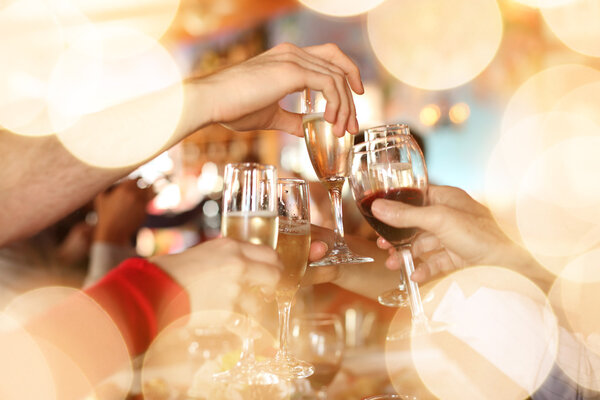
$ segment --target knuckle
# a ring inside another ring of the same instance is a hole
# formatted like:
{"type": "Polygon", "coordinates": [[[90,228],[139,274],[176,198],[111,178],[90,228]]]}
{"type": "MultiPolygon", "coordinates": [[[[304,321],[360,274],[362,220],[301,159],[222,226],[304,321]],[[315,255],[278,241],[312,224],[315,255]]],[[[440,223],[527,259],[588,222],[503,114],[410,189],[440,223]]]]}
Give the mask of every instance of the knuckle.
{"type": "Polygon", "coordinates": [[[330,42],[330,43],[325,44],[325,47],[330,51],[339,52],[341,51],[338,45],[330,42]]]}

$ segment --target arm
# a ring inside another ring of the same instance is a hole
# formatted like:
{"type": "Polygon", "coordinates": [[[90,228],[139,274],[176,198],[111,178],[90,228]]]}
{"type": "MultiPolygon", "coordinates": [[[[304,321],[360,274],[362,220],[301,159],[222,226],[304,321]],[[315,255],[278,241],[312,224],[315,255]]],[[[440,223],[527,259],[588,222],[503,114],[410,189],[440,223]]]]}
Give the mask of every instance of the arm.
{"type": "MultiPolygon", "coordinates": [[[[315,46],[301,49],[289,44],[283,44],[247,61],[206,77],[187,80],[184,84],[184,107],[179,125],[163,149],[148,158],[153,157],[202,127],[212,123],[223,123],[236,130],[265,129],[279,129],[301,136],[301,116],[281,109],[277,102],[288,94],[309,87],[323,92],[327,100],[326,120],[334,124],[335,133],[341,135],[345,129],[356,134],[358,130],[350,88],[359,94],[363,92],[359,72],[353,62],[334,45],[315,46]]],[[[55,136],[41,137],[25,137],[2,132],[0,136],[0,159],[2,163],[0,170],[0,227],[0,246],[32,234],[56,221],[138,166],[134,165],[123,168],[103,169],[87,165],[69,154],[55,136]]],[[[128,103],[122,107],[133,107],[138,101],[143,105],[147,97],[128,103]]],[[[148,96],[161,96],[160,92],[148,96]]]]}

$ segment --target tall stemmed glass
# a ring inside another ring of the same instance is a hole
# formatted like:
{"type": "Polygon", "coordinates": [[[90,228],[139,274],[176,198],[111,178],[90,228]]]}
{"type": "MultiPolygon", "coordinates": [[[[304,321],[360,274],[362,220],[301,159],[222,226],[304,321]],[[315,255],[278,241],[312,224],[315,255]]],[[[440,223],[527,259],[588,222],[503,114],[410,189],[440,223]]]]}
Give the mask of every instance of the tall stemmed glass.
{"type": "Polygon", "coordinates": [[[344,239],[343,215],[342,210],[342,190],[345,180],[348,175],[348,160],[353,143],[354,137],[346,132],[344,136],[339,138],[334,135],[332,131],[333,126],[324,120],[323,112],[319,112],[324,108],[325,102],[321,94],[306,89],[303,94],[303,127],[307,148],[315,173],[328,190],[335,222],[335,242],[333,247],[324,258],[309,265],[312,266],[323,266],[336,264],[373,262],[373,258],[356,255],[349,249],[344,239]]]}
{"type": "Polygon", "coordinates": [[[318,313],[309,314],[294,319],[291,337],[291,344],[295,353],[308,360],[314,365],[314,374],[308,378],[310,385],[315,392],[317,400],[326,400],[328,387],[334,379],[341,367],[344,350],[345,337],[342,322],[337,314],[318,313]]]}
{"type": "MultiPolygon", "coordinates": [[[[412,316],[413,328],[417,328],[420,332],[430,331],[431,326],[424,312],[418,284],[410,279],[414,270],[414,264],[411,252],[411,242],[416,233],[416,228],[397,228],[375,218],[371,210],[374,201],[381,198],[403,202],[415,206],[421,206],[425,204],[428,180],[423,154],[406,126],[399,126],[386,128],[394,131],[392,135],[355,145],[352,150],[350,185],[359,209],[367,221],[380,235],[393,245],[403,260],[404,276],[412,316]]],[[[388,306],[403,306],[405,302],[401,290],[394,289],[379,295],[379,303],[388,306]]]]}
{"type": "MultiPolygon", "coordinates": [[[[260,244],[275,248],[278,231],[277,198],[277,172],[274,166],[255,163],[243,163],[241,164],[228,164],[225,169],[223,197],[223,209],[221,230],[223,236],[256,244],[260,244]]],[[[251,320],[249,316],[246,321],[235,321],[239,331],[243,332],[242,347],[239,361],[232,369],[215,375],[216,380],[249,385],[275,383],[277,377],[262,370],[254,355],[254,340],[251,320]]]]}
{"type": "Polygon", "coordinates": [[[305,378],[313,374],[314,370],[313,365],[297,359],[288,351],[289,320],[292,302],[306,270],[310,247],[310,221],[309,194],[307,182],[303,179],[283,178],[278,180],[277,190],[279,205],[279,230],[277,244],[277,251],[284,267],[280,280],[276,289],[276,299],[278,307],[279,323],[279,349],[274,359],[268,360],[266,364],[267,370],[285,379],[305,378]]]}

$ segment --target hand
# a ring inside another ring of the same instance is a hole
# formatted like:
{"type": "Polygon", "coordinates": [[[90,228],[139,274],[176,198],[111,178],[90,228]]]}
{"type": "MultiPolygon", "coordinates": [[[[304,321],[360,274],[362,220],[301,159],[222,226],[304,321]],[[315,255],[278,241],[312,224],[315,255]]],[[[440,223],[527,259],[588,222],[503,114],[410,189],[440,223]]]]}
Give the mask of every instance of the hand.
{"type": "MultiPolygon", "coordinates": [[[[247,305],[244,301],[250,295],[254,294],[254,288],[258,289],[266,296],[273,295],[280,276],[280,272],[283,268],[276,252],[271,248],[233,240],[228,238],[221,238],[208,241],[188,249],[180,254],[163,255],[154,257],[149,260],[164,269],[168,273],[181,285],[186,288],[190,297],[192,311],[197,311],[205,309],[225,309],[232,310],[237,305],[244,309],[247,305]]],[[[249,313],[255,311],[246,309],[249,313]]]]}
{"type": "MultiPolygon", "coordinates": [[[[454,187],[430,185],[428,192],[429,206],[417,207],[400,202],[385,200],[375,200],[372,209],[374,216],[388,224],[397,227],[417,227],[423,230],[413,241],[412,250],[416,267],[411,279],[417,282],[423,282],[440,273],[448,273],[462,267],[477,265],[490,265],[520,267],[535,263],[529,254],[506,236],[496,222],[488,209],[470,197],[466,192],[454,187]]],[[[386,266],[391,269],[399,269],[402,261],[397,257],[391,244],[380,237],[377,244],[381,248],[390,250],[390,256],[386,262],[386,266]]]]}
{"type": "Polygon", "coordinates": [[[140,227],[146,217],[146,210],[147,204],[154,195],[151,188],[141,189],[137,186],[137,182],[133,180],[126,180],[115,187],[107,190],[97,196],[94,201],[94,205],[98,216],[98,220],[94,234],[94,242],[101,242],[110,243],[128,247],[132,236],[140,227]]]}
{"type": "Polygon", "coordinates": [[[341,137],[347,131],[351,133],[358,133],[358,124],[351,90],[362,95],[364,91],[358,68],[336,45],[330,44],[301,48],[285,42],[266,52],[244,62],[199,80],[207,85],[207,101],[214,104],[211,121],[222,123],[234,130],[269,129],[283,130],[298,136],[303,136],[301,115],[289,112],[281,108],[277,102],[288,94],[308,88],[321,91],[328,102],[324,115],[325,120],[334,124],[334,134],[341,137]]]}

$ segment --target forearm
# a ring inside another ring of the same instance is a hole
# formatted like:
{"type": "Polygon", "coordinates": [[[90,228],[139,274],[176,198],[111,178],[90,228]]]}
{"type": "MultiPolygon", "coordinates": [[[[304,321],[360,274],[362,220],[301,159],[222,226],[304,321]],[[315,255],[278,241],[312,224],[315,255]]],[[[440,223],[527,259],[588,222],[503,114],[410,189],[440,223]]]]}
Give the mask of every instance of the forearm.
{"type": "MultiPolygon", "coordinates": [[[[89,165],[74,157],[60,142],[54,135],[42,137],[27,137],[6,132],[0,132],[0,159],[2,163],[0,171],[0,224],[3,228],[0,232],[0,246],[21,238],[27,237],[55,222],[70,212],[89,201],[92,197],[145,162],[172,146],[191,133],[212,121],[209,105],[211,97],[210,92],[202,80],[190,80],[185,83],[184,88],[185,98],[183,111],[178,126],[163,148],[153,154],[149,154],[147,159],[124,168],[100,168],[89,165]]],[[[124,107],[132,107],[137,102],[143,102],[149,100],[145,98],[127,103],[124,107]]],[[[148,96],[160,96],[159,92],[148,96]]]]}

